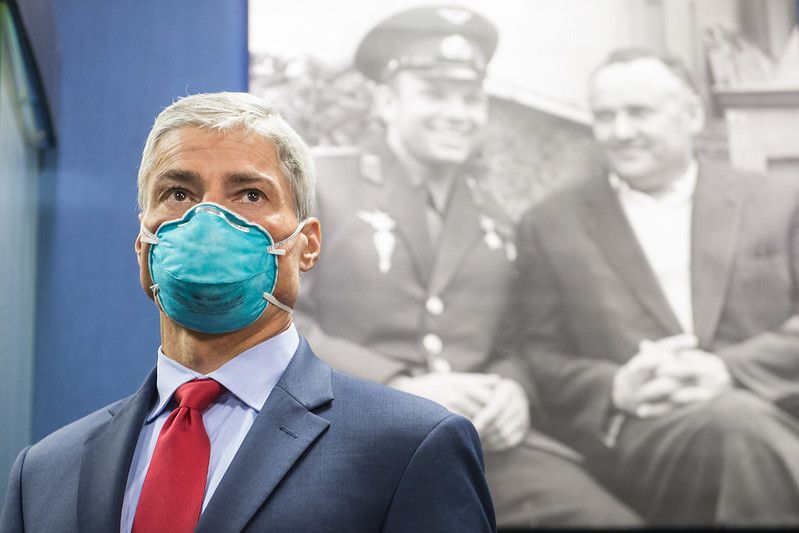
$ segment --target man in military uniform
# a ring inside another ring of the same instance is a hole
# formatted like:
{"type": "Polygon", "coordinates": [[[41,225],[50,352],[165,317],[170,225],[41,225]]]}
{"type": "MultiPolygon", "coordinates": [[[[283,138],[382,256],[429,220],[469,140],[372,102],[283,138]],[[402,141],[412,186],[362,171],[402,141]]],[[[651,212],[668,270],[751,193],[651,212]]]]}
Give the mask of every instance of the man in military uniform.
{"type": "Polygon", "coordinates": [[[296,316],[300,328],[327,361],[341,370],[437,401],[453,411],[469,418],[478,430],[486,455],[486,470],[500,526],[638,525],[639,519],[591,478],[582,468],[579,454],[530,428],[545,425],[527,372],[519,359],[492,360],[492,348],[507,332],[500,331],[501,317],[515,273],[516,252],[512,224],[487,189],[478,155],[488,116],[488,100],[482,85],[486,66],[497,45],[497,30],[488,20],[469,10],[446,7],[424,7],[401,12],[380,23],[365,36],[355,56],[355,66],[375,82],[375,110],[386,126],[385,134],[357,148],[328,150],[317,157],[319,219],[326,221],[324,260],[305,278],[296,316]]]}

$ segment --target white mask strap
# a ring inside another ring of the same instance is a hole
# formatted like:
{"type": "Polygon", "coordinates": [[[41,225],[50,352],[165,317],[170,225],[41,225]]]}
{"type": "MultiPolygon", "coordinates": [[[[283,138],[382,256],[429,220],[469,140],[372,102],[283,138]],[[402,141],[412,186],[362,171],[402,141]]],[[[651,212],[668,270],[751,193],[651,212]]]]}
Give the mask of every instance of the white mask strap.
{"type": "Polygon", "coordinates": [[[159,292],[160,288],[158,284],[153,284],[149,287],[152,292],[153,298],[156,307],[160,312],[163,309],[160,302],[159,292]]]}
{"type": "Polygon", "coordinates": [[[141,241],[152,245],[156,245],[160,243],[159,238],[145,227],[143,223],[140,223],[140,233],[141,241]]]}
{"type": "Polygon", "coordinates": [[[286,250],[281,248],[297,236],[305,225],[311,220],[307,218],[300,222],[296,228],[291,235],[284,239],[278,242],[274,243],[267,248],[267,252],[274,255],[285,255],[286,250]]]}
{"type": "Polygon", "coordinates": [[[274,297],[271,293],[265,292],[263,294],[263,298],[280,309],[291,315],[293,314],[293,309],[290,307],[282,303],[274,297]]]}

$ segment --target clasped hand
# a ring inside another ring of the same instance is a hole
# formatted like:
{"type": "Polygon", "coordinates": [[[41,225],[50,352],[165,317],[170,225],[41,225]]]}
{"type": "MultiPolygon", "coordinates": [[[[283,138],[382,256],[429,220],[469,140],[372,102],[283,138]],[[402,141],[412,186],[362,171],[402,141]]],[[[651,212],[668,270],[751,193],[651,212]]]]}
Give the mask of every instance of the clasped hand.
{"type": "Polygon", "coordinates": [[[393,387],[435,401],[453,412],[469,419],[478,431],[483,448],[487,451],[501,451],[519,444],[529,429],[530,424],[528,400],[525,391],[518,382],[492,374],[451,372],[434,372],[417,377],[400,376],[388,383],[393,387]]]}
{"type": "Polygon", "coordinates": [[[614,405],[621,410],[643,418],[663,415],[681,406],[709,399],[732,387],[732,380],[725,362],[717,355],[697,349],[697,341],[693,335],[678,335],[654,341],[642,340],[637,354],[616,372],[614,377],[612,394],[614,405]]]}

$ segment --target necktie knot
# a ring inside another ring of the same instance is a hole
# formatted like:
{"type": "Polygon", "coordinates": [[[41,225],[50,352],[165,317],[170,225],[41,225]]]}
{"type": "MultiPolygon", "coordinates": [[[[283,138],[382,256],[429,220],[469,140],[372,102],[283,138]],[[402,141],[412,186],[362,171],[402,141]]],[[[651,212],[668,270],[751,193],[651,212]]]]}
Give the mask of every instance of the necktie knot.
{"type": "Polygon", "coordinates": [[[202,379],[198,380],[193,380],[183,384],[175,391],[175,397],[180,407],[185,407],[189,409],[194,409],[202,413],[224,392],[225,388],[219,383],[212,379],[202,379]]]}

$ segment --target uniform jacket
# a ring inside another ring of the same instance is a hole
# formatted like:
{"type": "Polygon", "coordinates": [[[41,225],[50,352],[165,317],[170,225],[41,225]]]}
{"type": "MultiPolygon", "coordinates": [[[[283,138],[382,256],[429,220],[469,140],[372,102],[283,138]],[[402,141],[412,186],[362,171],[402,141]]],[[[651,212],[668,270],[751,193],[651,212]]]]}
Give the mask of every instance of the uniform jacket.
{"type": "MultiPolygon", "coordinates": [[[[520,228],[520,286],[516,301],[525,351],[552,422],[566,439],[580,448],[597,446],[605,431],[609,411],[612,378],[617,369],[636,354],[641,339],[656,340],[682,331],[605,175],[601,173],[575,187],[554,195],[527,214],[520,228]]],[[[799,406],[799,319],[797,315],[799,263],[799,208],[796,184],[734,171],[725,165],[701,160],[693,202],[691,238],[691,274],[694,329],[701,348],[724,358],[737,384],[790,410],[799,406]]]]}
{"type": "Polygon", "coordinates": [[[322,261],[304,279],[297,312],[299,329],[319,348],[320,356],[333,366],[372,381],[384,382],[399,373],[426,374],[441,359],[454,371],[494,372],[523,381],[525,372],[512,360],[490,360],[492,344],[501,336],[500,319],[516,272],[514,262],[516,252],[512,224],[487,192],[477,175],[466,173],[456,177],[446,218],[438,245],[431,244],[425,216],[427,194],[425,186],[413,186],[389,148],[381,141],[362,149],[341,150],[317,157],[317,209],[323,232],[322,261]]]}
{"type": "MultiPolygon", "coordinates": [[[[315,357],[305,340],[301,340],[298,350],[261,411],[199,521],[197,532],[296,531],[493,531],[494,525],[493,509],[482,472],[482,458],[477,434],[468,422],[431,402],[337,373],[315,357]]],[[[0,526],[1,532],[110,532],[119,530],[121,508],[128,470],[143,421],[157,395],[153,371],[137,394],[92,414],[56,432],[22,452],[14,466],[0,526]]]]}

